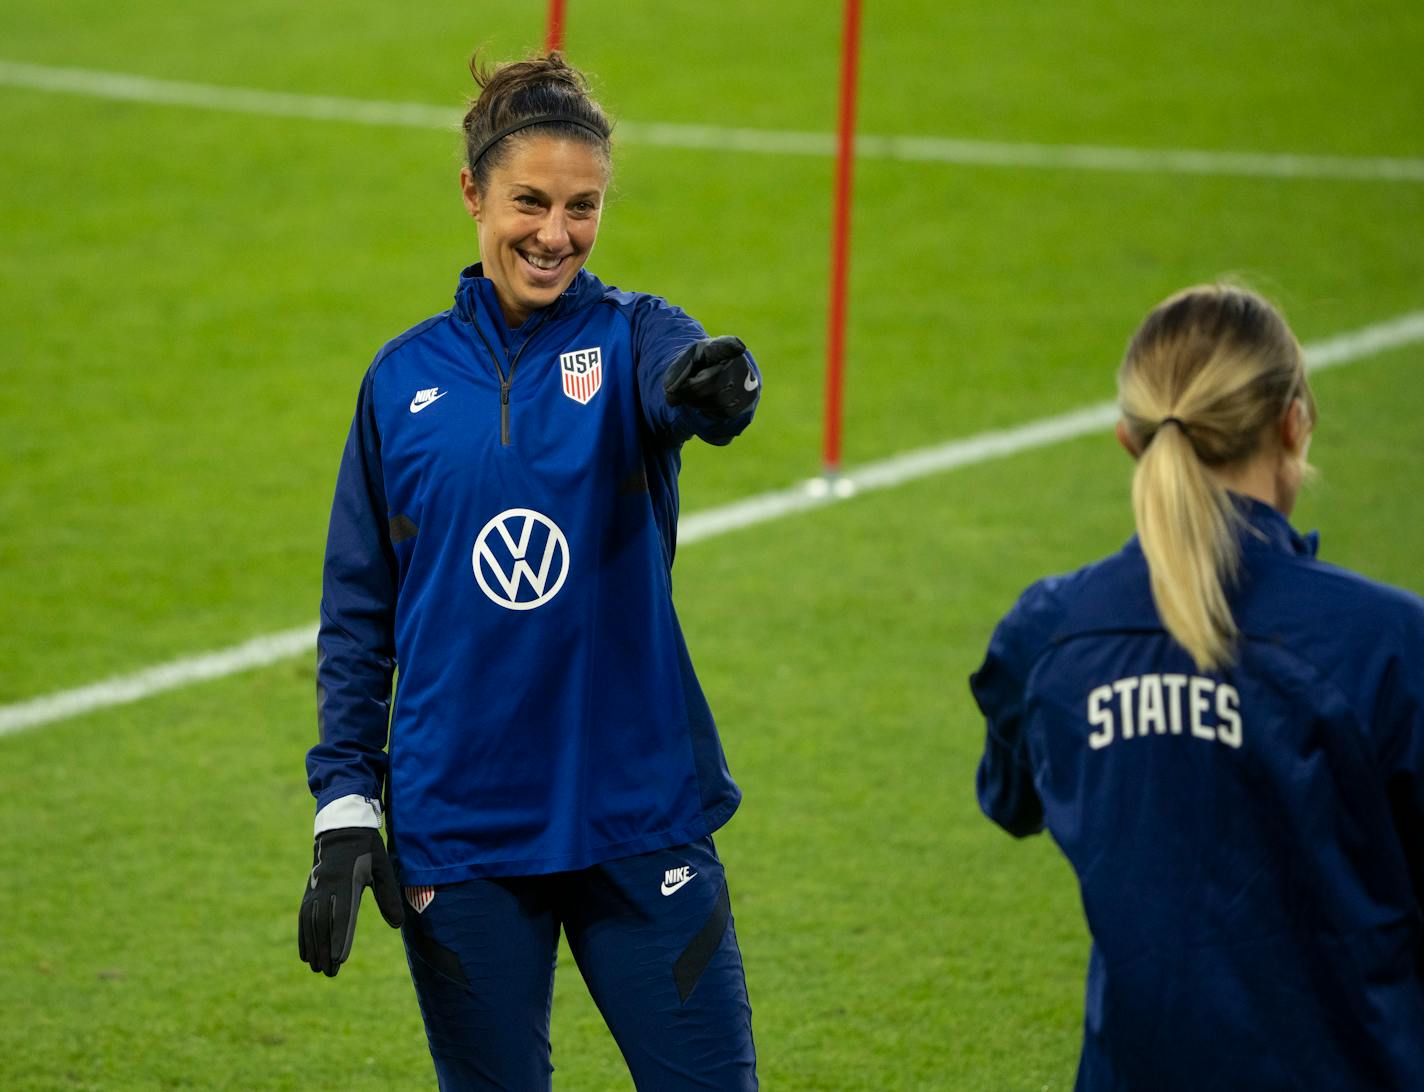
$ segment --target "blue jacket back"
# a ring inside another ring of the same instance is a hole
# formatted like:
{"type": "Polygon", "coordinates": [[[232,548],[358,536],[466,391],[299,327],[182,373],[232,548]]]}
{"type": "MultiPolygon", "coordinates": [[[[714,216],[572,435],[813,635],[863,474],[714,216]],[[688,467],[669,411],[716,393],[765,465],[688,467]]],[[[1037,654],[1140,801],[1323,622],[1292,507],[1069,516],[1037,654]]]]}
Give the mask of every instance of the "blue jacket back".
{"type": "Polygon", "coordinates": [[[474,877],[564,871],[695,839],[724,823],[740,801],[672,607],[670,575],[677,531],[679,446],[692,436],[727,443],[752,417],[720,421],[665,403],[661,378],[672,358],[706,333],[691,317],[657,297],[610,289],[583,270],[560,299],[512,331],[502,319],[491,284],[476,265],[462,274],[454,306],[384,346],[365,376],[339,471],[325,559],[318,657],[319,743],[308,754],[308,777],[319,808],[346,795],[384,798],[397,867],[405,884],[436,884],[474,877]]]}
{"type": "Polygon", "coordinates": [[[1242,638],[1234,665],[1203,674],[1162,627],[1151,598],[1146,561],[1135,539],[1117,554],[1083,570],[1032,585],[998,627],[971,688],[989,723],[977,790],[984,812],[1017,836],[1047,828],[1076,871],[1092,940],[1079,1089],[1424,1089],[1424,968],[1420,913],[1424,859],[1424,601],[1316,560],[1313,548],[1273,508],[1243,499],[1242,574],[1230,601],[1242,638]]]}

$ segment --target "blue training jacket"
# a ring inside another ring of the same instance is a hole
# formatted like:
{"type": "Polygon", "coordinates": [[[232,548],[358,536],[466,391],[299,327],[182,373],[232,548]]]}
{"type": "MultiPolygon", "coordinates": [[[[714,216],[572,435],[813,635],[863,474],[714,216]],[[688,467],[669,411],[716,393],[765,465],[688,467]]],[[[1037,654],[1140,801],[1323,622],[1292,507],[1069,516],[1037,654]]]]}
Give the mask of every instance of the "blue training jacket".
{"type": "Polygon", "coordinates": [[[1424,1088],[1424,947],[1420,941],[1424,864],[1424,600],[1315,560],[1315,541],[1298,536],[1276,509],[1241,498],[1249,524],[1242,535],[1242,580],[1230,601],[1242,638],[1236,666],[1202,675],[1161,625],[1150,594],[1147,564],[1136,540],[1100,563],[1032,585],[998,627],[971,688],[989,723],[977,792],[985,814],[1019,837],[1047,828],[1077,873],[1093,943],[1088,972],[1084,1040],[1077,1087],[1086,1090],[1399,1090],[1424,1088]]]}
{"type": "Polygon", "coordinates": [[[317,670],[320,741],[307,755],[308,777],[319,808],[346,796],[385,800],[398,875],[409,886],[571,870],[696,839],[725,823],[739,803],[711,715],[691,665],[671,600],[681,444],[693,436],[724,445],[749,424],[754,409],[728,422],[667,404],[661,388],[665,369],[685,346],[706,336],[697,322],[659,297],[613,290],[584,269],[556,302],[510,331],[477,264],[462,273],[454,305],[385,345],[364,377],[338,476],[325,560],[317,670]]]}

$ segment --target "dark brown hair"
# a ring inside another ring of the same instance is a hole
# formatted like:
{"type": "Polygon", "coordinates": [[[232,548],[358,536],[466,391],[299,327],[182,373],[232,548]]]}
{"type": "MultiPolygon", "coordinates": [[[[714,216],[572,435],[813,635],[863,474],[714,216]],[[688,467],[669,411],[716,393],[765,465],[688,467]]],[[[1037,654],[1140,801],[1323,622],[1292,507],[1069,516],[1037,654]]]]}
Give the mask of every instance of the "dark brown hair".
{"type": "Polygon", "coordinates": [[[555,51],[543,56],[487,67],[476,53],[470,60],[470,71],[481,92],[470,104],[463,121],[466,165],[473,173],[477,187],[483,192],[491,173],[505,160],[511,142],[534,132],[585,142],[595,148],[611,169],[610,139],[612,126],[600,105],[591,96],[585,75],[565,62],[561,53],[555,51]],[[503,129],[536,118],[554,118],[508,134],[486,148],[486,142],[503,129]]]}

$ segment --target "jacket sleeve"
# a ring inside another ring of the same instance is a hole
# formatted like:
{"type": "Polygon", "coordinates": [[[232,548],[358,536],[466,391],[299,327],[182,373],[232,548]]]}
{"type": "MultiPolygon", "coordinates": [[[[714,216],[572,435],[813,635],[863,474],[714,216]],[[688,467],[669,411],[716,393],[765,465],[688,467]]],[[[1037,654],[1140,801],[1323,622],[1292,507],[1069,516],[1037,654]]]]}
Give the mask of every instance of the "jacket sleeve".
{"type": "Polygon", "coordinates": [[[980,807],[989,818],[1018,838],[1037,833],[1043,829],[1043,808],[1033,780],[1024,723],[1026,681],[1034,658],[1034,642],[1025,624],[1024,607],[1031,590],[999,624],[992,637],[983,664],[970,678],[971,691],[986,720],[985,750],[977,771],[977,793],[980,807]]]}
{"type": "Polygon", "coordinates": [[[338,473],[325,554],[317,656],[317,696],[319,741],[307,755],[308,782],[319,809],[339,798],[351,795],[379,801],[387,769],[386,747],[395,659],[394,624],[397,577],[396,559],[390,540],[378,433],[373,406],[373,368],[364,379],[338,473]]]}
{"type": "MultiPolygon", "coordinates": [[[[1406,617],[1401,640],[1390,656],[1380,683],[1377,732],[1380,740],[1379,755],[1395,824],[1406,854],[1416,898],[1424,908],[1424,602],[1415,600],[1406,617]]],[[[1424,952],[1421,956],[1420,972],[1424,974],[1424,952]]]]}
{"type": "Polygon", "coordinates": [[[672,445],[682,444],[694,436],[714,445],[726,445],[746,428],[753,418],[760,399],[760,372],[749,350],[747,355],[758,381],[756,399],[745,413],[730,419],[713,418],[685,405],[674,407],[667,403],[663,389],[663,378],[670,364],[687,346],[708,336],[701,325],[679,308],[658,297],[642,296],[634,305],[632,315],[633,347],[640,399],[646,427],[655,436],[672,445]]]}

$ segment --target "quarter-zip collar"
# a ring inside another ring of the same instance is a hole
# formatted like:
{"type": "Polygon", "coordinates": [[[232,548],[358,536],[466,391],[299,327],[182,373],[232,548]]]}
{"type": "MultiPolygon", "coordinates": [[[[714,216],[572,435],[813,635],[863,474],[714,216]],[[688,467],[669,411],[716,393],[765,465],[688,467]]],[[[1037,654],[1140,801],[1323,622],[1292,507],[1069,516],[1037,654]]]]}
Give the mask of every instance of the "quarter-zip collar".
{"type": "Polygon", "coordinates": [[[484,275],[482,263],[476,263],[461,271],[455,295],[455,314],[461,321],[479,325],[488,337],[491,333],[507,354],[515,353],[530,334],[547,320],[570,314],[592,304],[605,294],[605,285],[586,269],[580,269],[567,289],[549,307],[534,311],[521,326],[511,329],[505,320],[493,281],[484,275]]]}
{"type": "Polygon", "coordinates": [[[602,296],[604,288],[596,278],[581,269],[565,292],[548,307],[535,311],[518,329],[510,329],[504,317],[493,282],[484,276],[480,262],[462,271],[456,294],[455,315],[473,328],[473,337],[484,345],[499,384],[500,398],[499,430],[501,447],[506,449],[511,443],[511,391],[520,357],[537,332],[551,320],[583,307],[602,296]]]}

